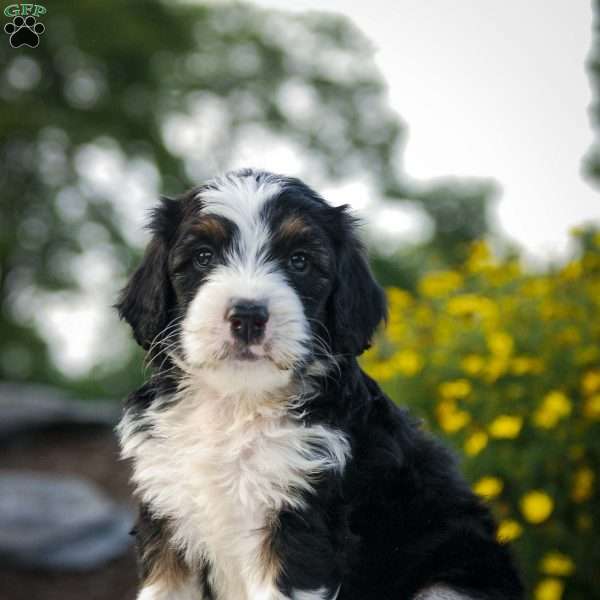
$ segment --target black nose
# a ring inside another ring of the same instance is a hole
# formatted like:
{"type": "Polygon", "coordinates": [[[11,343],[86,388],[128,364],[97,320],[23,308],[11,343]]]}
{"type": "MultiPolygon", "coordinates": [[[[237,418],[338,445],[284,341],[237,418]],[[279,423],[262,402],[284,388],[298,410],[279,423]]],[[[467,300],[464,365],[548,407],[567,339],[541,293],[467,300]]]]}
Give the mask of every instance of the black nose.
{"type": "Polygon", "coordinates": [[[229,310],[226,317],[230,324],[232,334],[235,338],[248,344],[259,343],[262,339],[264,335],[265,327],[269,317],[268,311],[265,305],[249,301],[240,300],[234,303],[229,310]]]}

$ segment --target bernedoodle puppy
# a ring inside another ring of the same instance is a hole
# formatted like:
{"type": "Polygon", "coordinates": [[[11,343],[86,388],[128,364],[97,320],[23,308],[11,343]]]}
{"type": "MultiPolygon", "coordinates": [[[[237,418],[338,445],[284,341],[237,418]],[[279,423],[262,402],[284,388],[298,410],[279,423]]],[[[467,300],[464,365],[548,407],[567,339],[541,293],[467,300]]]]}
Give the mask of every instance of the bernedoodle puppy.
{"type": "Polygon", "coordinates": [[[132,460],[133,478],[141,506],[136,532],[142,582],[139,600],[396,600],[521,599],[522,587],[507,547],[497,542],[494,520],[457,471],[453,457],[404,410],[394,405],[356,363],[386,312],[384,295],[371,274],[348,207],[333,207],[298,179],[247,169],[225,174],[173,200],[165,198],[154,212],[150,226],[154,237],[116,305],[154,366],[151,380],[128,398],[119,430],[123,456],[132,460]]]}

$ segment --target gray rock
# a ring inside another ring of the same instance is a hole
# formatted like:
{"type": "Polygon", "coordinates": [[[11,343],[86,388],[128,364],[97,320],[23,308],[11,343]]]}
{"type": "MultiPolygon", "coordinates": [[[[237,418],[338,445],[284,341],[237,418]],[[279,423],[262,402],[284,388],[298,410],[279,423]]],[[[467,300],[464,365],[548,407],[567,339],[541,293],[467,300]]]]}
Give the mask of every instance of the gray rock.
{"type": "Polygon", "coordinates": [[[25,568],[36,568],[58,570],[82,570],[93,569],[123,554],[132,542],[129,532],[134,520],[132,511],[115,503],[106,497],[93,485],[81,479],[54,475],[44,475],[31,472],[15,472],[0,470],[0,559],[2,563],[25,568]]]}
{"type": "Polygon", "coordinates": [[[74,400],[56,388],[41,385],[0,382],[0,439],[19,433],[56,426],[73,426],[90,425],[112,427],[118,422],[121,409],[119,403],[102,400],[86,402],[74,400]]]}

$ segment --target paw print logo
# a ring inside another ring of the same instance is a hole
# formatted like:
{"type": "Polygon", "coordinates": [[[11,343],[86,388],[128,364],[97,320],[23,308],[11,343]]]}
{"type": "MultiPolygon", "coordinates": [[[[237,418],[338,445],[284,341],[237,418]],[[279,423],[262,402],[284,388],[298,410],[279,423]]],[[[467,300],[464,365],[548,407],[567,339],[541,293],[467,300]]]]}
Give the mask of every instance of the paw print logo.
{"type": "Polygon", "coordinates": [[[12,22],[7,23],[4,27],[4,31],[10,35],[9,42],[14,49],[24,45],[34,48],[38,46],[39,42],[39,36],[43,34],[45,30],[44,25],[31,15],[25,18],[18,16],[14,17],[12,22]]]}

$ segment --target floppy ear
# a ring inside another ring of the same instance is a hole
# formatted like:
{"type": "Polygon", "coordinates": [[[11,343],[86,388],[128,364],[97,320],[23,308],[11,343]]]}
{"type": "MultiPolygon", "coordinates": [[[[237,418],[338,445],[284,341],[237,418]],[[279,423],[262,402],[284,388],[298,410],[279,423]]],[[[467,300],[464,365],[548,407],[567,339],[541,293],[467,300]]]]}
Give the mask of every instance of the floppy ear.
{"type": "Polygon", "coordinates": [[[169,235],[176,228],[175,217],[177,201],[163,198],[160,206],[153,211],[149,229],[155,233],[147,247],[141,263],[135,271],[122,291],[116,306],[121,318],[128,322],[132,328],[135,340],[143,349],[148,350],[156,336],[167,326],[174,297],[174,293],[168,273],[169,235]]]}
{"type": "Polygon", "coordinates": [[[375,280],[368,264],[365,249],[355,233],[356,222],[347,212],[347,206],[337,209],[342,220],[340,230],[346,232],[338,251],[336,279],[329,306],[332,345],[335,353],[357,356],[369,347],[371,339],[377,326],[388,315],[384,292],[375,280]]]}

